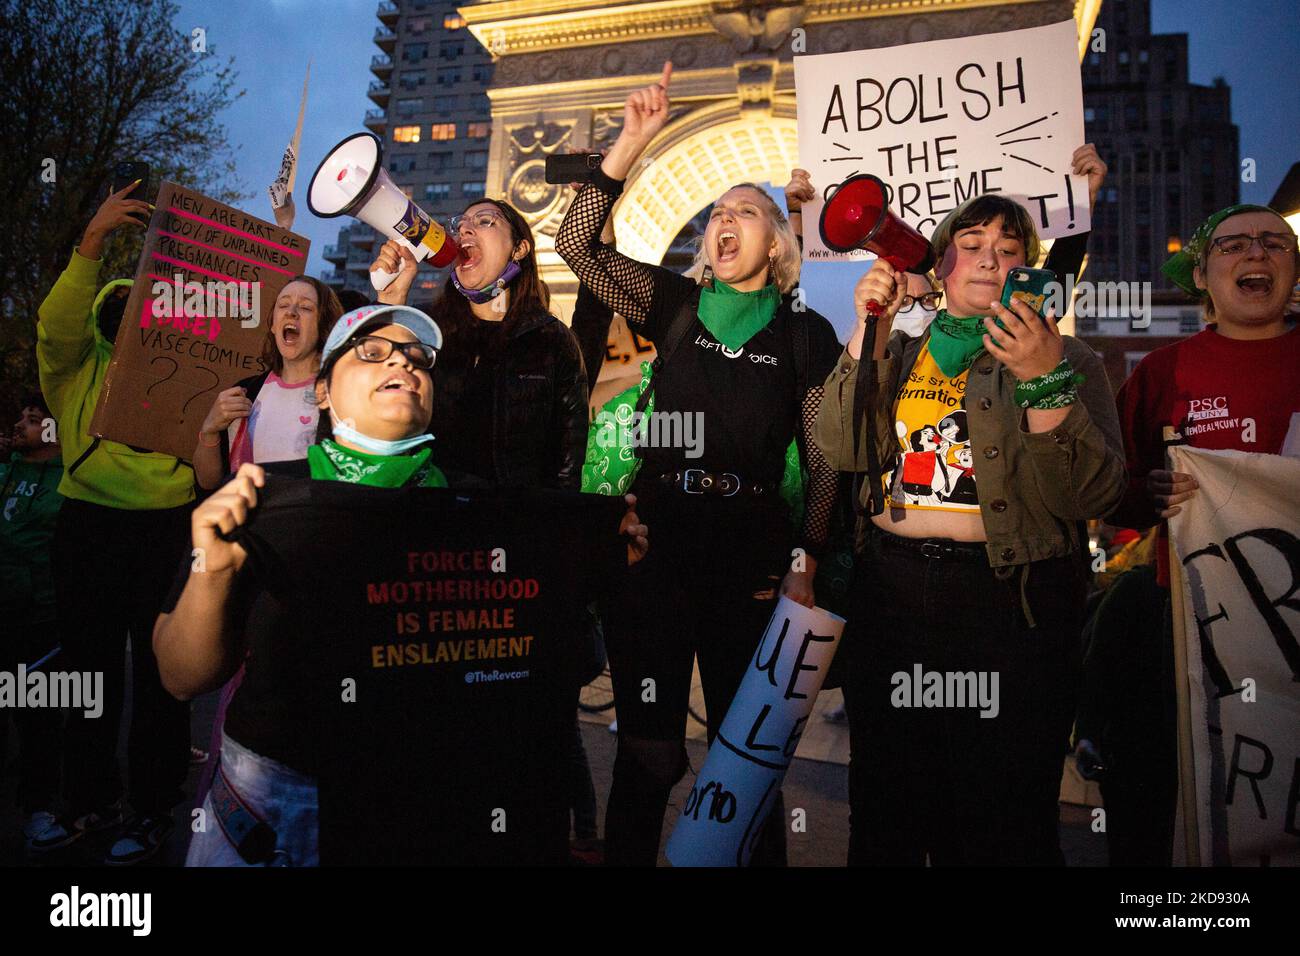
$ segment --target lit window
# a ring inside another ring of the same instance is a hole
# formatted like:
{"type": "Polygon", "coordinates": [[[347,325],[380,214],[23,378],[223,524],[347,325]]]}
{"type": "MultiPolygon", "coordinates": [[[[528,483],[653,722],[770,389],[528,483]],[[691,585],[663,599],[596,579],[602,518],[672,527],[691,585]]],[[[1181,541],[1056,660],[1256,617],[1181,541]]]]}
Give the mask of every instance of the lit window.
{"type": "Polygon", "coordinates": [[[431,132],[430,136],[431,140],[438,141],[454,140],[456,137],[456,123],[441,123],[431,125],[431,132]]]}
{"type": "Polygon", "coordinates": [[[478,139],[491,137],[491,124],[488,122],[470,122],[467,125],[466,137],[471,138],[478,139]]]}
{"type": "Polygon", "coordinates": [[[435,183],[426,185],[424,195],[425,199],[430,201],[443,200],[449,198],[451,188],[449,183],[435,183]]]}
{"type": "Polygon", "coordinates": [[[1084,111],[1084,116],[1085,122],[1095,122],[1095,110],[1088,106],[1084,111]]]}
{"type": "Polygon", "coordinates": [[[483,183],[473,183],[467,182],[462,184],[462,196],[465,198],[480,198],[484,196],[485,192],[485,187],[483,183]]]}
{"type": "Polygon", "coordinates": [[[1168,253],[1173,254],[1181,251],[1182,247],[1181,239],[1177,236],[1172,236],[1168,238],[1166,248],[1168,253]]]}
{"type": "Polygon", "coordinates": [[[408,126],[398,126],[393,129],[393,138],[394,142],[403,143],[418,143],[420,139],[421,128],[418,124],[408,126]]]}
{"type": "Polygon", "coordinates": [[[444,15],[443,26],[445,30],[455,30],[460,29],[465,26],[465,21],[463,17],[457,13],[444,15]]]}

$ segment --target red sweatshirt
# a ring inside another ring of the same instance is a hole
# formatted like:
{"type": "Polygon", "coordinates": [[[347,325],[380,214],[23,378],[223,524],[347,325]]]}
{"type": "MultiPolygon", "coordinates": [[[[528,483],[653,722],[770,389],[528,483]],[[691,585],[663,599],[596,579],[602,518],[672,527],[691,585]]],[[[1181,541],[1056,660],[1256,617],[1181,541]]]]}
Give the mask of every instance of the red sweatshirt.
{"type": "MultiPolygon", "coordinates": [[[[1174,426],[1193,447],[1278,454],[1294,414],[1300,413],[1300,325],[1277,337],[1264,340],[1231,340],[1208,328],[1182,341],[1158,349],[1144,357],[1118,392],[1117,400],[1124,437],[1129,484],[1125,499],[1107,521],[1123,527],[1148,528],[1161,520],[1145,488],[1149,471],[1167,468],[1162,434],[1164,425],[1174,426]]],[[[1160,550],[1161,582],[1167,584],[1165,548],[1160,550]]]]}

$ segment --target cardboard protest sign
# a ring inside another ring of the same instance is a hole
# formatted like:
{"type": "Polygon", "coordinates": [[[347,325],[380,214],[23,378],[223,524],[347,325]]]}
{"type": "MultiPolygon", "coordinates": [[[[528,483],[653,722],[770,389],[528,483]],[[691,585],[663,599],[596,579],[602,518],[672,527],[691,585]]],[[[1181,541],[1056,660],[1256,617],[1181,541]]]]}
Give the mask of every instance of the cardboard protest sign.
{"type": "MultiPolygon", "coordinates": [[[[262,632],[249,625],[258,665],[251,665],[245,686],[275,677],[274,700],[289,708],[308,772],[319,782],[319,859],[326,865],[563,863],[567,859],[569,794],[564,769],[573,738],[578,677],[592,653],[590,631],[580,626],[591,597],[621,580],[626,568],[626,539],[617,533],[626,505],[620,499],[550,490],[381,488],[270,475],[239,541],[249,553],[248,573],[260,593],[274,596],[274,612],[260,604],[262,632]],[[326,587],[304,568],[329,568],[326,587]]],[[[238,698],[231,719],[241,718],[238,698]]]]}
{"type": "Polygon", "coordinates": [[[819,608],[809,609],[783,596],[777,605],[666,846],[666,855],[673,866],[746,866],[774,802],[839,643],[846,620],[819,608]]]}
{"type": "Polygon", "coordinates": [[[218,392],[265,370],[260,357],[275,298],[289,279],[305,271],[310,240],[175,184],[162,183],[130,295],[90,431],[96,436],[189,460],[200,428],[218,392]]]}
{"type": "Polygon", "coordinates": [[[620,315],[615,315],[611,321],[608,333],[605,358],[591,391],[589,403],[594,415],[611,398],[637,383],[641,377],[640,366],[643,361],[653,362],[657,354],[653,343],[630,330],[625,319],[620,315]]]}
{"type": "Polygon", "coordinates": [[[831,54],[794,57],[800,162],[823,197],[803,206],[805,259],[869,259],[867,252],[837,253],[827,250],[814,224],[819,221],[826,189],[859,172],[875,174],[891,188],[890,210],[927,237],[947,213],[971,196],[994,191],[1019,201],[1030,211],[1041,237],[1052,238],[1090,230],[1087,178],[1071,176],[1071,154],[1085,142],[1076,24],[1071,20],[1018,31],[831,54]]]}
{"type": "Polygon", "coordinates": [[[1300,865],[1300,571],[1300,510],[1296,506],[1296,490],[1300,485],[1300,461],[1279,456],[1177,446],[1172,449],[1173,469],[1194,476],[1200,488],[1170,521],[1170,533],[1177,558],[1170,570],[1180,575],[1173,590],[1181,595],[1183,629],[1175,632],[1175,651],[1186,658],[1187,685],[1180,689],[1190,702],[1191,767],[1181,767],[1188,807],[1194,808],[1194,842],[1183,841],[1182,824],[1175,862],[1190,861],[1206,866],[1300,865]]]}

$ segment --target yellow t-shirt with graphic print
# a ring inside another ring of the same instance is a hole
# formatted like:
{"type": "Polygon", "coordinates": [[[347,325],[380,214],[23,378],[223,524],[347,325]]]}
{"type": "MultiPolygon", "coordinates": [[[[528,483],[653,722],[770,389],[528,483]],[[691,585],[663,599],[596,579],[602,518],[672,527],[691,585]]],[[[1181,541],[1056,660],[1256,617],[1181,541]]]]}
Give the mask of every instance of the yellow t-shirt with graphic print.
{"type": "Polygon", "coordinates": [[[979,510],[965,403],[968,370],[950,378],[941,371],[931,354],[927,340],[907,378],[897,392],[894,409],[895,431],[900,446],[892,465],[882,478],[888,506],[898,508],[975,513],[979,510]]]}

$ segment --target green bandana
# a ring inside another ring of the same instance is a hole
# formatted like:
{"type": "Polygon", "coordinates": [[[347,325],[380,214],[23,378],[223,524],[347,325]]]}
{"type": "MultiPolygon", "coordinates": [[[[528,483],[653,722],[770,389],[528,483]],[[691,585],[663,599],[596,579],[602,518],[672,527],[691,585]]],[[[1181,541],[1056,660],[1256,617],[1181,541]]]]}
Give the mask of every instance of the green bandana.
{"type": "Polygon", "coordinates": [[[1213,214],[1198,227],[1189,241],[1162,266],[1161,272],[1183,290],[1195,297],[1202,298],[1208,294],[1206,290],[1197,287],[1194,280],[1194,270],[1217,228],[1228,217],[1247,212],[1266,212],[1281,215],[1269,207],[1251,204],[1238,204],[1221,210],[1213,214]]]}
{"type": "Polygon", "coordinates": [[[722,345],[733,351],[744,345],[758,332],[768,325],[774,316],[781,297],[776,285],[770,284],[755,292],[739,292],[719,280],[714,280],[711,288],[706,286],[701,293],[698,314],[701,322],[722,345]]]}
{"type": "Polygon", "coordinates": [[[429,461],[432,451],[426,447],[412,455],[381,456],[344,448],[328,438],[320,443],[309,447],[307,454],[311,477],[318,480],[335,480],[375,487],[396,488],[409,486],[448,488],[447,480],[441,471],[429,461]]]}
{"type": "Polygon", "coordinates": [[[930,327],[929,351],[943,374],[951,378],[969,369],[975,358],[984,350],[983,337],[984,333],[983,316],[957,317],[950,315],[946,310],[940,309],[930,327]]]}

